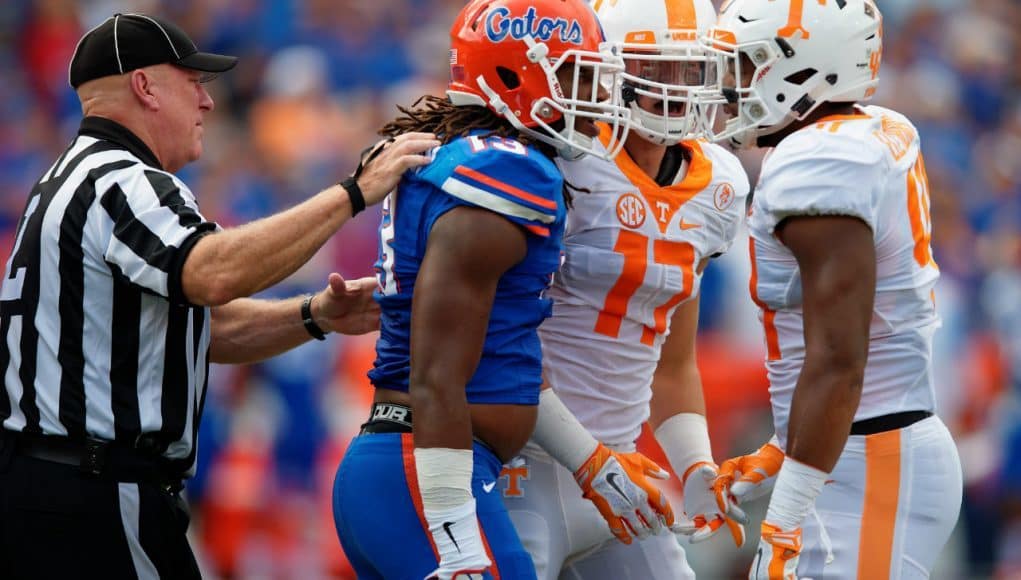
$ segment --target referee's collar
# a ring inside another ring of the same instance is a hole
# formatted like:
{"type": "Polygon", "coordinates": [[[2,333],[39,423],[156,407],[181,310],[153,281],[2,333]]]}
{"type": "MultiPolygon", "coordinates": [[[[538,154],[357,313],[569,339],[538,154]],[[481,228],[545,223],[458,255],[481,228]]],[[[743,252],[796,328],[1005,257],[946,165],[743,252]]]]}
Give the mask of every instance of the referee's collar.
{"type": "Polygon", "coordinates": [[[124,126],[112,120],[103,117],[89,116],[83,119],[80,125],[78,135],[98,138],[112,142],[124,148],[148,165],[163,170],[162,165],[149,147],[137,136],[124,126]]]}

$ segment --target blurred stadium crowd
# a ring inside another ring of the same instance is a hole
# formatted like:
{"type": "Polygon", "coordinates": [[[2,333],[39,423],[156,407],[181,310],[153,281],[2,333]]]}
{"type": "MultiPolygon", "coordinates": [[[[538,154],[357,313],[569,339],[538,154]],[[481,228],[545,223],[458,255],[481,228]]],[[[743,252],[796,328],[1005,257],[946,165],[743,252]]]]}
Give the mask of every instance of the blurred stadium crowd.
{"type": "MultiPolygon", "coordinates": [[[[463,0],[3,0],[0,11],[0,255],[6,260],[29,187],[65,147],[80,121],[79,103],[67,83],[67,63],[81,34],[116,11],[157,12],[181,24],[204,49],[243,57],[236,70],[211,83],[217,109],[207,118],[204,157],[182,172],[207,216],[225,225],[244,222],[283,208],[344,177],[383,122],[424,93],[441,94],[446,82],[448,26],[463,0]]],[[[1021,3],[1016,0],[876,0],[886,17],[882,83],[875,101],[907,114],[920,128],[931,186],[935,254],[943,276],[936,295],[944,323],[935,352],[941,414],[959,442],[965,475],[965,498],[959,529],[936,576],[947,578],[1021,578],[1021,65],[1021,3]]],[[[214,367],[201,432],[199,473],[188,489],[194,508],[193,541],[209,577],[266,578],[350,577],[333,531],[329,497],[334,471],[345,446],[363,420],[371,392],[364,375],[373,358],[373,336],[351,339],[334,336],[257,366],[214,367]]],[[[741,245],[709,269],[704,284],[699,351],[717,459],[756,448],[770,433],[759,326],[747,290],[747,258],[741,245]]],[[[346,227],[304,269],[276,289],[281,295],[321,288],[331,270],[349,277],[371,275],[378,210],[370,210],[346,227]]],[[[733,549],[725,538],[688,552],[705,578],[728,577],[733,557],[712,559],[733,549]]],[[[759,159],[746,157],[753,184],[759,159]]]]}

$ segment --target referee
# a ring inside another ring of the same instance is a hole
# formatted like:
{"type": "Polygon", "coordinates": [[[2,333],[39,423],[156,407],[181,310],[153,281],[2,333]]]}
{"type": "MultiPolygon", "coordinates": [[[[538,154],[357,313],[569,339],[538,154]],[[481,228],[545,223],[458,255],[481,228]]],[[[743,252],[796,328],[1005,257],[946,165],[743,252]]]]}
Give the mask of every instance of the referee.
{"type": "Polygon", "coordinates": [[[168,21],[141,14],[117,14],[82,36],[70,64],[69,79],[82,104],[84,118],[75,139],[35,185],[29,195],[0,289],[0,366],[5,388],[0,400],[0,578],[197,578],[200,574],[185,535],[189,517],[179,491],[195,468],[196,436],[206,390],[208,362],[246,363],[270,357],[330,331],[362,334],[378,327],[378,307],[372,302],[373,278],[348,281],[333,273],[325,289],[313,296],[273,302],[245,298],[284,279],[307,261],[340,226],[361,209],[382,199],[407,169],[427,163],[426,149],[439,144],[428,134],[413,134],[376,148],[354,177],[324,190],[291,209],[237,228],[222,229],[202,216],[192,193],[173,173],[201,155],[202,118],[215,105],[201,82],[234,66],[237,58],[200,52],[182,30],[168,21]]]}

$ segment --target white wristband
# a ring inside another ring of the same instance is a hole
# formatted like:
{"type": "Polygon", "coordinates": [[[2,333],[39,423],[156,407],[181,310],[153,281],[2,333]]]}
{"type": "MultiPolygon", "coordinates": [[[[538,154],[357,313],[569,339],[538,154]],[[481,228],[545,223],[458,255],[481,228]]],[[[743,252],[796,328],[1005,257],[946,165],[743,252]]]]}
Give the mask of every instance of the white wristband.
{"type": "Polygon", "coordinates": [[[537,420],[532,439],[550,455],[573,473],[577,471],[588,459],[596,449],[599,443],[585,428],[563,403],[551,388],[541,391],[537,420]]]}
{"type": "Polygon", "coordinates": [[[706,416],[696,413],[679,413],[665,420],[655,431],[654,435],[667,457],[678,478],[683,480],[686,472],[692,465],[701,462],[713,463],[713,459],[707,425],[706,416]]]}
{"type": "Polygon", "coordinates": [[[828,477],[828,473],[788,457],[784,461],[776,480],[767,511],[766,520],[784,530],[792,530],[798,528],[813,507],[816,498],[821,492],[828,477]]]}
{"type": "Polygon", "coordinates": [[[425,512],[446,510],[461,506],[472,500],[471,485],[473,466],[473,451],[469,449],[429,448],[414,448],[414,455],[418,484],[425,512]]]}

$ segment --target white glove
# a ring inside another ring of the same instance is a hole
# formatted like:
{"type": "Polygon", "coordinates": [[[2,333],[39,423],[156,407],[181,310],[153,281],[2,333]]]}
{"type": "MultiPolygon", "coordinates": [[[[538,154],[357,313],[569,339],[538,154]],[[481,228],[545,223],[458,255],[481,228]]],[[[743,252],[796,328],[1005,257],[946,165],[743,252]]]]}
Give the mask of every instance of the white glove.
{"type": "Polygon", "coordinates": [[[691,537],[691,542],[696,544],[713,536],[726,524],[730,531],[736,546],[741,547],[746,539],[743,524],[748,520],[743,512],[733,510],[734,506],[727,504],[721,507],[717,501],[717,495],[713,488],[713,483],[717,480],[718,473],[716,465],[708,462],[690,466],[683,477],[684,510],[694,523],[695,530],[691,537]]]}
{"type": "Polygon", "coordinates": [[[742,524],[748,520],[743,513],[731,511],[728,504],[719,504],[712,486],[717,477],[717,467],[713,461],[705,415],[694,413],[680,413],[665,420],[655,431],[655,436],[682,483],[684,495],[684,509],[687,521],[680,523],[672,528],[675,533],[689,535],[692,543],[701,542],[716,534],[723,525],[727,525],[737,546],[743,545],[745,536],[742,524]]]}
{"type": "Polygon", "coordinates": [[[594,439],[556,395],[552,388],[541,391],[537,420],[532,438],[562,465],[571,470],[583,492],[583,496],[592,502],[606,521],[615,537],[625,544],[630,544],[633,537],[644,538],[661,531],[673,524],[674,514],[667,498],[648,478],[667,479],[670,475],[654,462],[639,453],[618,453],[612,451],[594,439]]]}
{"type": "Polygon", "coordinates": [[[613,452],[600,443],[591,456],[574,474],[585,498],[593,502],[610,527],[614,535],[623,543],[630,544],[633,536],[642,539],[662,531],[673,524],[674,516],[667,498],[648,478],[667,479],[670,475],[655,463],[639,453],[622,454],[613,452]]]}
{"type": "Polygon", "coordinates": [[[476,515],[476,502],[474,498],[461,506],[446,510],[426,511],[425,516],[440,558],[439,567],[427,576],[425,580],[482,580],[484,571],[492,564],[487,555],[476,515]]]}
{"type": "Polygon", "coordinates": [[[796,580],[796,570],[802,548],[802,532],[801,528],[790,531],[783,531],[775,525],[763,521],[761,525],[761,535],[759,546],[749,572],[749,580],[796,580]]]}

